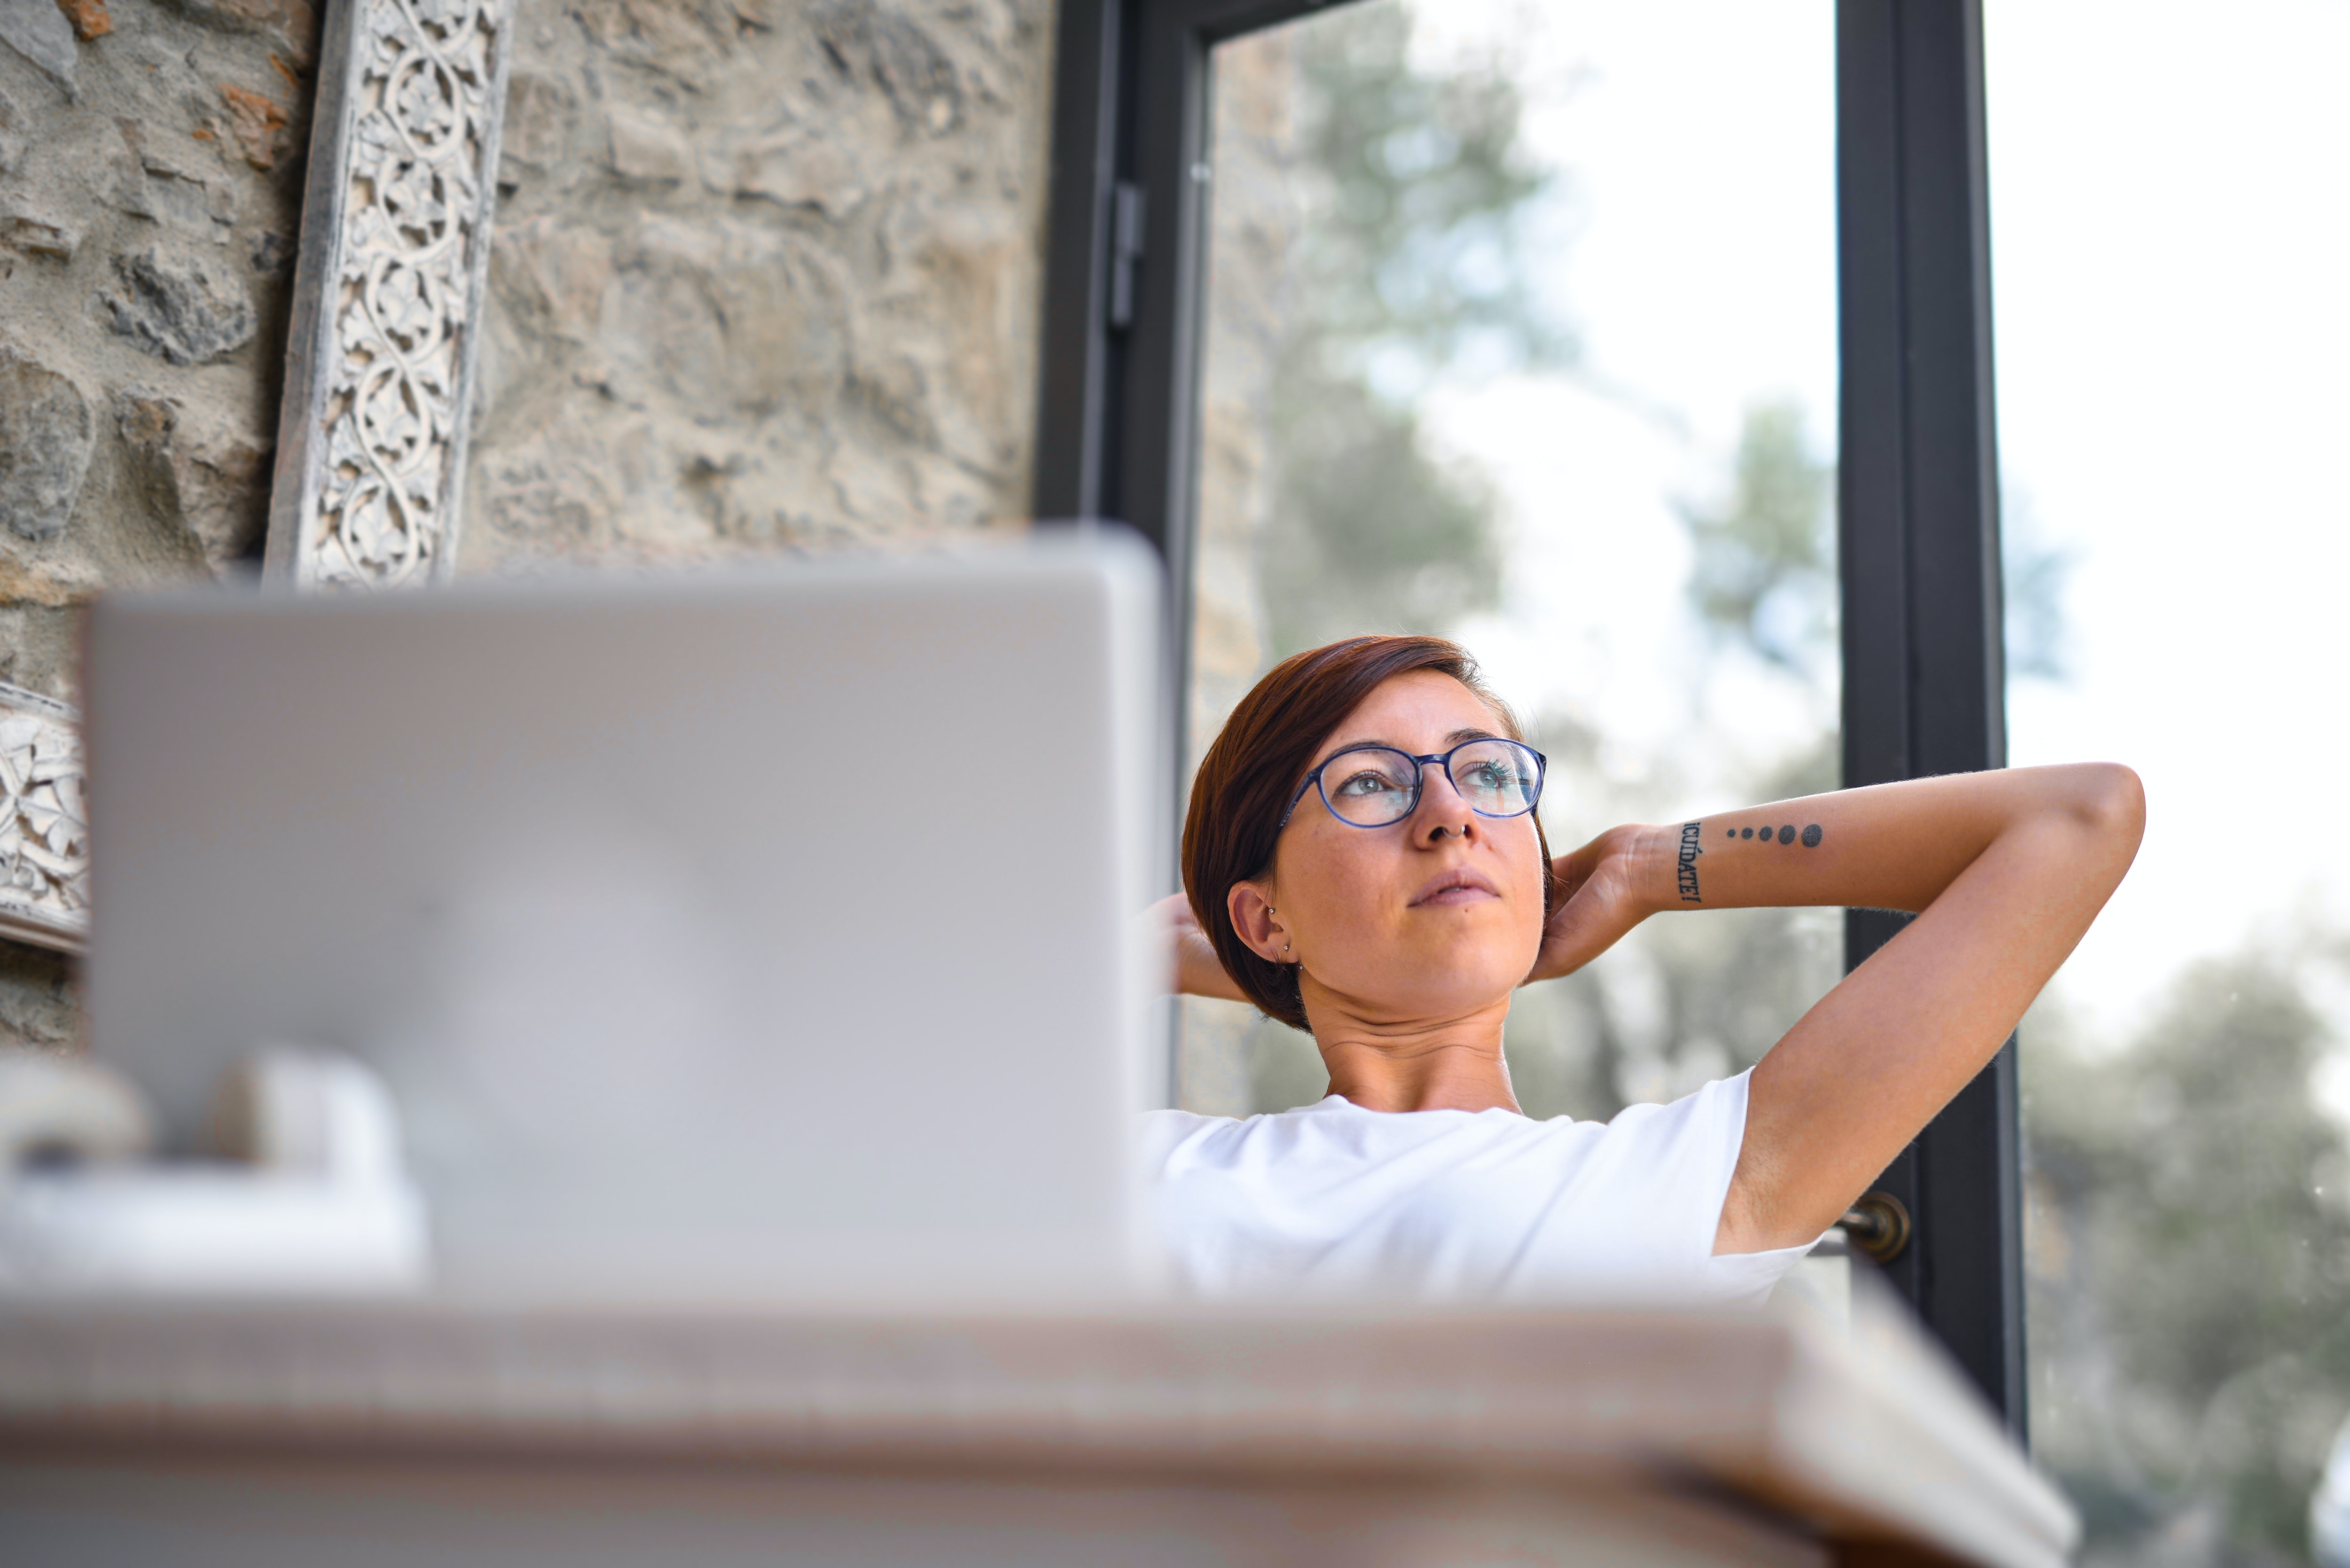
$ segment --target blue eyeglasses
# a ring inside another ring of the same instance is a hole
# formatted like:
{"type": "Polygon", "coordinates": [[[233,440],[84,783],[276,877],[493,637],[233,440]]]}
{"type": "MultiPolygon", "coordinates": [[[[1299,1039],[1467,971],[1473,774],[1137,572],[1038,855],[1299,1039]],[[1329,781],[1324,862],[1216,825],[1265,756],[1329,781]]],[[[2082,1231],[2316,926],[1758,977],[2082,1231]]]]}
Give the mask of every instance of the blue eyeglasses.
{"type": "Polygon", "coordinates": [[[1336,753],[1309,773],[1280,820],[1276,834],[1284,828],[1309,789],[1317,789],[1330,814],[1352,827],[1377,828],[1402,821],[1415,812],[1422,795],[1425,764],[1440,764],[1456,790],[1477,815],[1493,818],[1518,817],[1534,809],[1543,788],[1546,759],[1533,748],[1513,741],[1490,737],[1466,742],[1443,753],[1416,755],[1390,747],[1363,744],[1336,753]]]}

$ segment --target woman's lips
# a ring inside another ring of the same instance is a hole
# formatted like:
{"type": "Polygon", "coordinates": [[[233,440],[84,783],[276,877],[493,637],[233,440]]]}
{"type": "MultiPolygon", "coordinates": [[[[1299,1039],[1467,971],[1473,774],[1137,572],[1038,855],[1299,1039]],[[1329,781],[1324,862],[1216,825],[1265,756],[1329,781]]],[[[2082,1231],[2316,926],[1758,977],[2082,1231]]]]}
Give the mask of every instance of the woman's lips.
{"type": "Polygon", "coordinates": [[[1489,880],[1471,871],[1453,871],[1439,877],[1411,900],[1410,907],[1448,907],[1484,901],[1500,898],[1498,890],[1489,880]]]}

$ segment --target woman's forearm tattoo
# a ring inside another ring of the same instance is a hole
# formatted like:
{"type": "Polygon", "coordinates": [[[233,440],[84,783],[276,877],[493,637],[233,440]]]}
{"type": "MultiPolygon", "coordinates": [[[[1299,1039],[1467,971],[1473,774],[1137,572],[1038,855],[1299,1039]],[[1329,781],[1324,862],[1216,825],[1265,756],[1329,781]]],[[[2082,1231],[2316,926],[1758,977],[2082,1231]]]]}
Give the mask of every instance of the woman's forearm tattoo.
{"type": "Polygon", "coordinates": [[[1703,851],[1700,842],[1702,823],[1691,820],[1682,826],[1678,861],[1678,883],[1679,898],[1684,901],[1702,902],[1696,862],[1703,851]]]}
{"type": "MultiPolygon", "coordinates": [[[[1817,847],[1825,838],[1822,825],[1814,822],[1799,830],[1792,824],[1747,827],[1728,826],[1723,829],[1724,840],[1754,839],[1759,835],[1762,842],[1790,845],[1799,841],[1807,848],[1817,847]]],[[[1684,828],[1685,843],[1689,830],[1690,825],[1684,828]]]]}

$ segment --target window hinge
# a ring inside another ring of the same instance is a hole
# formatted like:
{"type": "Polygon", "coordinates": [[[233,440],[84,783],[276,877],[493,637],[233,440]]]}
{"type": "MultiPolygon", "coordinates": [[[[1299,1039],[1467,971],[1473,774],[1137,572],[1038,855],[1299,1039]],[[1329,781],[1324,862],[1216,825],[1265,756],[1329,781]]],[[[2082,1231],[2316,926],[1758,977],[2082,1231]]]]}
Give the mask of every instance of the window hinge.
{"type": "Polygon", "coordinates": [[[1139,185],[1122,180],[1112,184],[1111,247],[1108,310],[1108,325],[1112,330],[1127,331],[1133,324],[1136,303],[1136,271],[1144,253],[1145,213],[1144,192],[1139,185]]]}

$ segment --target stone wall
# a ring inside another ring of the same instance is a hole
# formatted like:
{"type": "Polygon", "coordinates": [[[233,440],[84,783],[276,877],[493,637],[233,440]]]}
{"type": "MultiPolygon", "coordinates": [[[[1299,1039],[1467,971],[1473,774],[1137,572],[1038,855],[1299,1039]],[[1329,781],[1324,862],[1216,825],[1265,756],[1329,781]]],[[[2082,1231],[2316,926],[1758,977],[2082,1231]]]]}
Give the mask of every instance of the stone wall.
{"type": "Polygon", "coordinates": [[[1053,27],[1050,0],[523,0],[506,117],[498,219],[460,569],[478,572],[547,559],[642,559],[829,547],[1015,523],[1028,513],[1053,27]]]}
{"type": "MultiPolygon", "coordinates": [[[[1051,78],[1052,0],[519,0],[460,570],[515,570],[546,561],[633,562],[903,542],[949,531],[1015,525],[1027,513],[1051,78]]],[[[93,591],[248,570],[265,521],[318,30],[307,0],[0,0],[0,679],[73,701],[76,607],[93,591]]],[[[67,1045],[79,1029],[69,961],[0,940],[0,1041],[67,1045]]]]}
{"type": "Polygon", "coordinates": [[[98,587],[182,579],[256,554],[265,513],[315,47],[316,22],[304,0],[0,0],[0,679],[71,701],[74,607],[98,587]]]}
{"type": "MultiPolygon", "coordinates": [[[[73,701],[77,607],[97,587],[178,581],[224,570],[257,553],[265,515],[316,47],[316,17],[302,0],[0,0],[0,680],[73,701]]],[[[54,954],[0,941],[0,1041],[64,1045],[78,1033],[70,963],[54,954]]]]}

